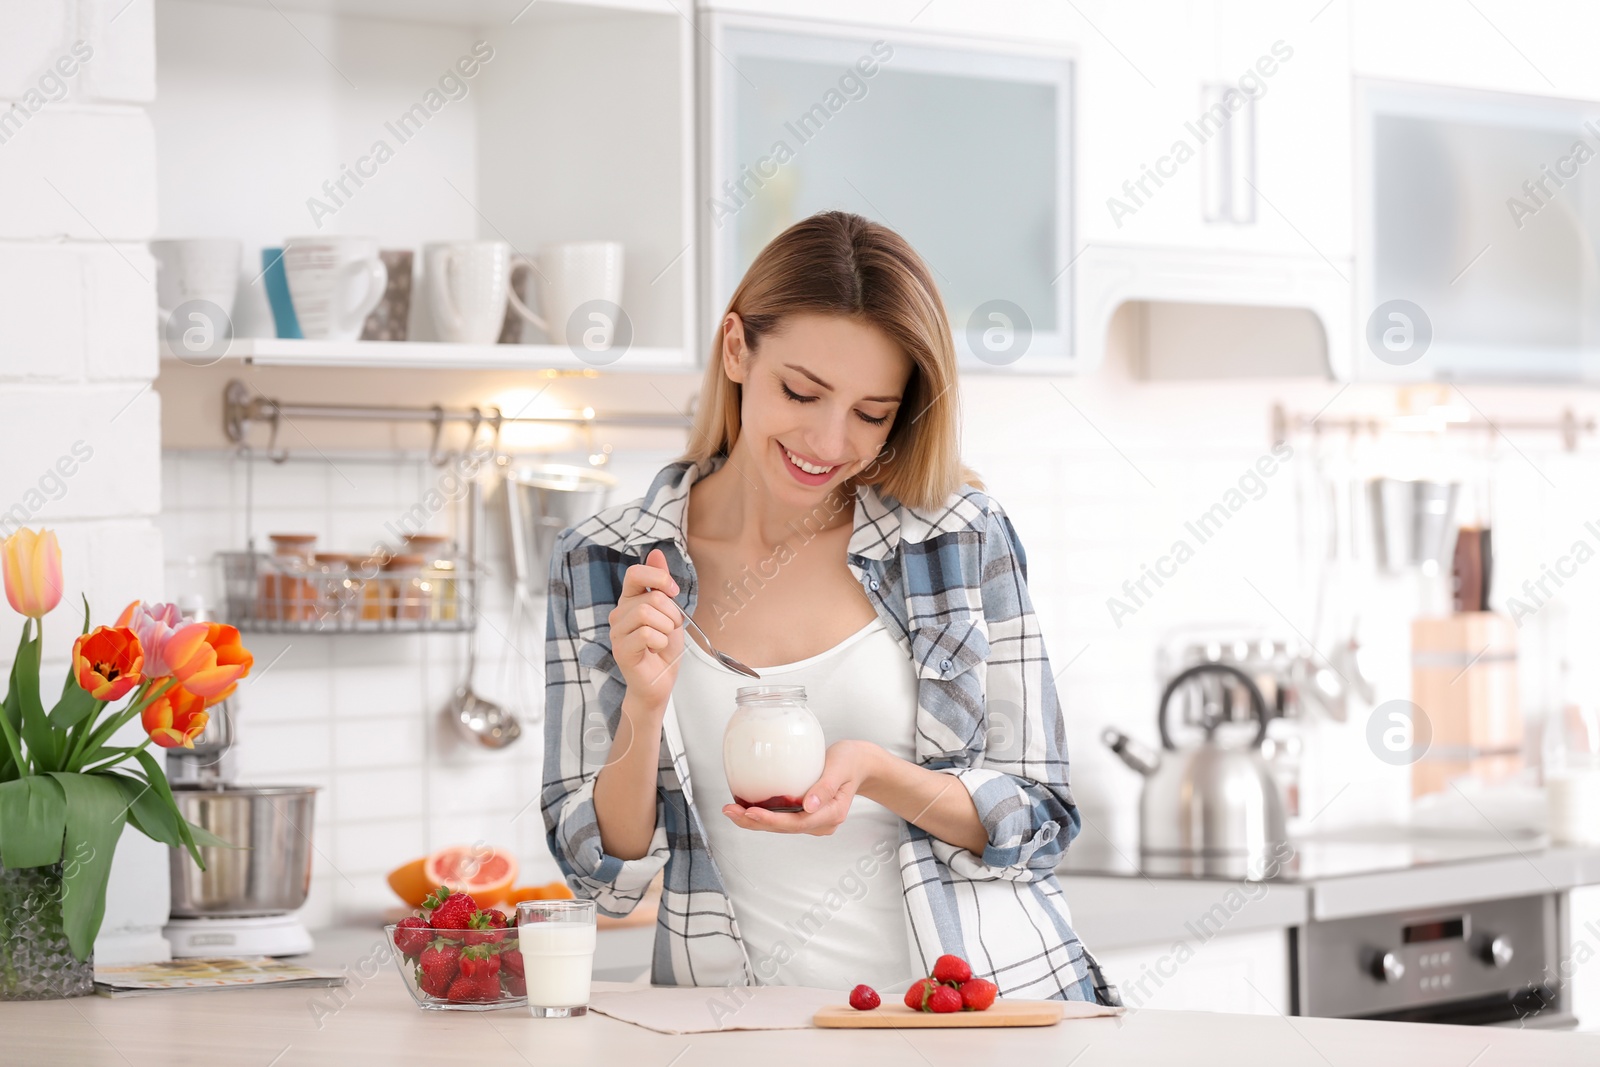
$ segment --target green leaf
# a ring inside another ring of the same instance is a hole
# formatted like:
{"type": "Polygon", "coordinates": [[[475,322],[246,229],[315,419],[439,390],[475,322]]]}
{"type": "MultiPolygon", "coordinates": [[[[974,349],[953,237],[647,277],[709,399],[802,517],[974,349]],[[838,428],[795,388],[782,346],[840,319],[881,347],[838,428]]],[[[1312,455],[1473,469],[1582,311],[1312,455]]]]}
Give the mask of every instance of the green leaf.
{"type": "Polygon", "coordinates": [[[69,686],[49,714],[48,719],[52,726],[65,730],[70,729],[91,716],[103,703],[97,700],[86,690],[71,680],[69,671],[69,686]]]}
{"type": "MultiPolygon", "coordinates": [[[[86,593],[81,593],[84,610],[84,620],[80,636],[88,634],[90,627],[90,611],[86,593]]],[[[62,695],[65,696],[69,690],[75,687],[74,671],[69,668],[63,683],[62,695]]]]}
{"type": "Polygon", "coordinates": [[[185,848],[185,839],[179,824],[183,819],[176,809],[162,799],[159,793],[145,780],[136,776],[106,771],[105,776],[115,782],[122,791],[128,805],[129,819],[138,830],[153,840],[178,848],[185,848]]]}
{"type": "Polygon", "coordinates": [[[66,798],[66,848],[63,857],[63,923],[74,957],[87,959],[104,916],[106,890],[112,860],[129,808],[122,790],[108,775],[52,772],[50,776],[60,783],[66,798]]]}
{"type": "Polygon", "coordinates": [[[216,847],[234,849],[242,849],[248,847],[234,844],[221,838],[200,826],[185,822],[193,840],[198,847],[216,847]]]}
{"type": "Polygon", "coordinates": [[[8,868],[26,868],[52,864],[62,859],[66,804],[62,787],[49,776],[30,776],[0,783],[0,864],[8,868]]]}
{"type": "MultiPolygon", "coordinates": [[[[158,762],[148,751],[139,750],[135,754],[151,787],[174,811],[178,810],[164,771],[158,762]]],[[[179,827],[184,843],[197,866],[202,870],[207,869],[199,850],[197,833],[208,839],[206,846],[221,842],[212,835],[195,827],[180,816],[179,827]]]]}
{"type": "Polygon", "coordinates": [[[43,710],[39,690],[40,651],[42,640],[42,625],[35,621],[33,639],[23,641],[13,673],[13,682],[19,701],[21,720],[21,736],[36,769],[56,768],[66,735],[53,729],[43,710]]]}

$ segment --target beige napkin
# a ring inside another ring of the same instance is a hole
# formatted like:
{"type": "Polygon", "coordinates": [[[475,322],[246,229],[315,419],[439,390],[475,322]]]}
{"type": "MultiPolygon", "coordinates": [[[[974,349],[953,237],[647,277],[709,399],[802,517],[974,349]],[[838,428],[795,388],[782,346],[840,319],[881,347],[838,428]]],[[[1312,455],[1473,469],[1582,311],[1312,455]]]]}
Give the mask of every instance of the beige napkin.
{"type": "MultiPolygon", "coordinates": [[[[845,1003],[846,994],[838,990],[796,986],[723,987],[651,986],[643,983],[593,982],[589,1010],[663,1033],[681,1034],[736,1030],[811,1028],[813,1015],[822,1007],[845,1003]]],[[[1064,1002],[1064,1017],[1070,1019],[1121,1014],[1123,1009],[1081,1002],[1064,1002]]]]}
{"type": "Polygon", "coordinates": [[[663,1033],[680,1034],[736,1030],[811,1028],[813,1014],[826,1005],[843,1003],[847,995],[839,990],[794,986],[705,986],[651,986],[644,983],[592,982],[589,1010],[663,1033]]]}

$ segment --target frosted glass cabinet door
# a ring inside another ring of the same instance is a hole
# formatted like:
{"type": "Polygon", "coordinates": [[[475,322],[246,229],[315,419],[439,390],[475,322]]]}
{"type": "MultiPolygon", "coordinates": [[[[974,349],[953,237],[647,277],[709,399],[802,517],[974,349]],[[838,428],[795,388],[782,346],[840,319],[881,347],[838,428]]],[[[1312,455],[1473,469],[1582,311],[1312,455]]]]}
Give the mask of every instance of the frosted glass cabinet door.
{"type": "Polygon", "coordinates": [[[1368,156],[1364,219],[1371,266],[1360,319],[1385,318],[1380,329],[1369,326],[1360,364],[1376,371],[1363,375],[1514,380],[1593,380],[1600,377],[1600,161],[1600,108],[1571,102],[1468,91],[1372,85],[1363,87],[1363,138],[1368,156]],[[1429,344],[1417,355],[1414,338],[1427,335],[1429,344]],[[1400,344],[1384,342],[1384,329],[1392,329],[1400,344]],[[1404,300],[1421,313],[1394,304],[1404,300]]]}
{"type": "Polygon", "coordinates": [[[883,222],[903,235],[929,263],[947,307],[960,356],[967,367],[1059,372],[1070,367],[1070,275],[1062,275],[1071,241],[1071,61],[1060,54],[937,44],[872,30],[819,31],[816,26],[714,14],[702,57],[708,138],[702,215],[708,250],[707,322],[716,324],[742,274],[760,249],[787,226],[820,210],[843,209],[883,222]]]}

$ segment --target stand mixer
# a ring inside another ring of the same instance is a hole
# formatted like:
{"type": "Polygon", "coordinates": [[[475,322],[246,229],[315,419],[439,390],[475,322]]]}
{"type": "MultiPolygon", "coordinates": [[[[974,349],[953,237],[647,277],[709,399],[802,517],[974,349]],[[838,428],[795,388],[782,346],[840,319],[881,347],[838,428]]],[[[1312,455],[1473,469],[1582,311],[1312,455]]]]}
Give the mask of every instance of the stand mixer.
{"type": "Polygon", "coordinates": [[[184,849],[170,849],[171,917],[163,932],[177,958],[240,955],[294,956],[311,951],[313,940],[296,915],[309,891],[313,853],[311,839],[315,786],[247,786],[234,784],[235,695],[214,706],[211,720],[190,749],[168,749],[166,767],[176,804],[185,818],[239,848],[201,848],[207,870],[201,871],[184,849]]]}

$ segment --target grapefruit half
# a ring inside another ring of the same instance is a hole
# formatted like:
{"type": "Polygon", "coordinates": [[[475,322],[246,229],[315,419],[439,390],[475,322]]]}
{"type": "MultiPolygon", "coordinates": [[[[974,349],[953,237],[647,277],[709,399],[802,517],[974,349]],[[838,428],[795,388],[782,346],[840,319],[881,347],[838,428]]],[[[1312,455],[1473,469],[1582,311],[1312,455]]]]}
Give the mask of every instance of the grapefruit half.
{"type": "Polygon", "coordinates": [[[424,876],[432,887],[447,886],[452,890],[469,893],[480,908],[488,908],[501,902],[514,884],[518,871],[518,864],[510,854],[483,845],[446,847],[428,856],[423,867],[424,876]]]}

